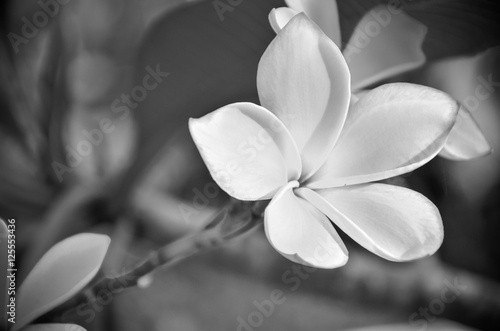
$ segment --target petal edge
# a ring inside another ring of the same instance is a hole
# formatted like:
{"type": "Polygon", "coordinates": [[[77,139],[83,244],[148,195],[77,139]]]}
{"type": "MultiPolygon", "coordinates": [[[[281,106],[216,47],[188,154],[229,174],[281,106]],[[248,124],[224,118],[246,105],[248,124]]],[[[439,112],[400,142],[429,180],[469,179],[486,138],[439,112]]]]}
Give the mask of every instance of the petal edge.
{"type": "Polygon", "coordinates": [[[424,86],[406,83],[394,83],[381,86],[370,91],[352,106],[340,137],[328,160],[311,178],[305,185],[310,188],[329,188],[377,181],[410,172],[426,163],[438,154],[444,145],[455,122],[458,109],[457,102],[443,92],[424,86]]]}
{"type": "Polygon", "coordinates": [[[463,106],[461,106],[458,113],[457,120],[449,135],[445,145],[439,154],[442,157],[455,161],[469,160],[488,155],[492,152],[492,147],[486,139],[479,126],[473,118],[471,113],[463,106]]]}
{"type": "Polygon", "coordinates": [[[250,103],[234,103],[221,108],[198,119],[189,119],[189,129],[193,139],[213,179],[226,193],[240,200],[254,200],[269,199],[284,185],[289,181],[298,179],[301,172],[301,160],[293,139],[284,124],[273,114],[264,108],[250,103]]]}
{"type": "Polygon", "coordinates": [[[299,194],[327,215],[342,230],[362,246],[373,253],[388,260],[399,262],[413,260],[434,254],[442,243],[444,232],[440,214],[436,206],[424,196],[412,190],[385,184],[367,184],[335,189],[315,191],[304,189],[299,194]]]}
{"type": "Polygon", "coordinates": [[[292,190],[299,185],[292,182],[279,191],[266,209],[264,219],[266,236],[273,247],[283,256],[295,262],[319,268],[334,268],[342,266],[347,262],[348,254],[345,246],[327,217],[305,200],[296,196],[292,190]]]}

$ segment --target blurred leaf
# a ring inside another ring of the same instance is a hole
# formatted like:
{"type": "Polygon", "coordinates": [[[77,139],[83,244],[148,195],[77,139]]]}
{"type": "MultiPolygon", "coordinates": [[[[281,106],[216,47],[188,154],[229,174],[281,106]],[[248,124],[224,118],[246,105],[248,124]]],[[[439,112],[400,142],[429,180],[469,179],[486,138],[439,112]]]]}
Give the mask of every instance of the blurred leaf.
{"type": "Polygon", "coordinates": [[[428,34],[423,46],[423,50],[428,60],[435,60],[439,58],[451,56],[477,53],[487,48],[500,43],[500,22],[498,18],[500,14],[500,3],[495,0],[384,0],[362,0],[346,1],[338,0],[338,5],[342,36],[342,40],[347,41],[352,34],[358,22],[364,14],[379,4],[400,4],[405,11],[428,27],[428,34]]]}
{"type": "Polygon", "coordinates": [[[53,162],[58,162],[66,166],[63,137],[64,122],[66,118],[70,105],[68,94],[68,85],[66,72],[68,64],[68,56],[62,34],[60,21],[56,21],[56,24],[51,28],[50,32],[49,39],[46,45],[45,56],[42,61],[39,87],[41,99],[40,120],[40,124],[48,146],[43,146],[49,150],[43,155],[47,173],[55,180],[55,174],[52,166],[53,162]]]}
{"type": "Polygon", "coordinates": [[[43,174],[37,166],[20,141],[14,139],[13,137],[5,135],[0,132],[0,173],[0,212],[4,215],[14,215],[19,218],[25,218],[38,217],[46,207],[53,194],[52,190],[44,181],[43,174]]]}
{"type": "Polygon", "coordinates": [[[45,182],[45,174],[40,167],[38,155],[44,153],[39,151],[46,143],[45,138],[41,132],[39,124],[31,104],[32,99],[27,95],[33,91],[27,92],[23,87],[19,73],[16,69],[16,64],[8,49],[9,45],[1,42],[0,47],[0,151],[1,158],[0,163],[0,211],[9,215],[15,215],[21,218],[35,214],[39,214],[46,204],[51,195],[50,189],[45,182]]]}
{"type": "Polygon", "coordinates": [[[109,236],[87,233],[82,233],[66,239],[53,246],[40,260],[35,266],[19,289],[17,313],[18,319],[13,331],[18,330],[29,323],[67,300],[83,288],[97,273],[102,263],[110,242],[109,236]]]}
{"type": "Polygon", "coordinates": [[[500,22],[498,18],[500,14],[500,3],[495,0],[422,0],[418,1],[411,1],[408,5],[407,13],[419,20],[429,28],[428,36],[423,46],[424,52],[429,60],[452,56],[478,53],[492,46],[500,44],[500,22]]]}
{"type": "Polygon", "coordinates": [[[15,115],[15,106],[13,103],[13,91],[16,89],[12,87],[16,85],[16,77],[13,70],[14,64],[6,48],[8,46],[3,43],[0,43],[0,120],[0,130],[18,139],[24,143],[25,138],[21,127],[18,122],[18,120],[15,115]]]}

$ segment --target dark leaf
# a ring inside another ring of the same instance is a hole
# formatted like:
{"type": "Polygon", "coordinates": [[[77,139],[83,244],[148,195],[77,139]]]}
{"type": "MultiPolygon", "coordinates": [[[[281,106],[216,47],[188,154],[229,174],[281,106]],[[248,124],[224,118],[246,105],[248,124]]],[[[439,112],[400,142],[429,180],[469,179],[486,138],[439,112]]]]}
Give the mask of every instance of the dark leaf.
{"type": "Polygon", "coordinates": [[[63,137],[63,132],[70,106],[68,91],[67,70],[69,57],[63,37],[61,24],[58,20],[52,27],[50,31],[50,38],[47,45],[48,50],[43,63],[40,75],[40,87],[39,85],[41,99],[40,120],[40,124],[47,141],[47,146],[44,146],[47,150],[42,157],[45,157],[44,162],[46,167],[46,171],[55,183],[59,184],[60,180],[56,178],[57,176],[54,169],[54,161],[61,165],[66,165],[65,153],[63,137]]]}
{"type": "Polygon", "coordinates": [[[14,102],[15,93],[13,93],[17,84],[17,78],[14,72],[14,64],[10,55],[6,48],[8,46],[0,42],[0,123],[0,130],[5,133],[16,138],[24,143],[25,135],[19,123],[18,118],[15,117],[16,106],[14,102]]]}

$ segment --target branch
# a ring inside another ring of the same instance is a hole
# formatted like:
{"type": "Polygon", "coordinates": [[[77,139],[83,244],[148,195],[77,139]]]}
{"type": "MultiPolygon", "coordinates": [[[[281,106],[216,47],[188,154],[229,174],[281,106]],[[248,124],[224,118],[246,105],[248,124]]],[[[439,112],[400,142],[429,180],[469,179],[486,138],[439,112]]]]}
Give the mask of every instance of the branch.
{"type": "Polygon", "coordinates": [[[137,286],[141,278],[146,276],[160,267],[170,267],[178,262],[204,250],[220,246],[232,239],[247,233],[261,224],[263,212],[268,202],[259,201],[254,203],[232,200],[228,207],[221,209],[202,231],[180,239],[153,252],[144,260],[128,271],[116,277],[105,277],[88,285],[74,297],[51,312],[43,318],[50,320],[54,319],[66,322],[68,317],[74,314],[76,310],[94,306],[99,295],[103,290],[108,296],[110,289],[119,292],[126,288],[137,286]],[[120,284],[119,288],[116,284],[120,284]]]}

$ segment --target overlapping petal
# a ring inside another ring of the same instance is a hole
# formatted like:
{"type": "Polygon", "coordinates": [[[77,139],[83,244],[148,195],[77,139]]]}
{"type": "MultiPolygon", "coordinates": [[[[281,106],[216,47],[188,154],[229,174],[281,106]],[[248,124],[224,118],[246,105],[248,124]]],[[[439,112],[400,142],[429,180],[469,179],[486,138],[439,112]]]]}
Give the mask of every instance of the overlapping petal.
{"type": "Polygon", "coordinates": [[[343,266],[348,261],[348,252],[331,223],[326,216],[308,202],[294,194],[293,189],[298,186],[298,182],[291,182],[279,191],[266,209],[264,220],[266,234],[273,247],[284,256],[295,262],[321,268],[333,268],[343,266]]]}
{"type": "Polygon", "coordinates": [[[199,119],[190,119],[189,128],[194,141],[213,178],[222,189],[235,198],[242,200],[251,200],[270,199],[284,185],[291,180],[297,180],[301,173],[301,163],[298,151],[288,130],[276,116],[262,107],[249,103],[236,103],[221,108],[199,119]]]}
{"type": "Polygon", "coordinates": [[[335,0],[322,0],[318,1],[314,0],[285,0],[288,7],[277,8],[276,11],[272,11],[269,18],[272,26],[277,34],[288,22],[295,14],[303,12],[322,29],[329,38],[339,47],[341,47],[341,34],[337,4],[335,0]]]}
{"type": "Polygon", "coordinates": [[[456,122],[449,135],[445,145],[439,154],[439,155],[448,159],[458,161],[474,159],[491,153],[492,148],[484,136],[481,130],[469,111],[462,105],[459,110],[456,122]]]}
{"type": "Polygon", "coordinates": [[[423,24],[406,14],[400,9],[379,5],[366,14],[358,24],[343,52],[349,66],[352,78],[352,90],[359,90],[379,81],[409,70],[415,69],[425,63],[425,55],[421,48],[427,32],[427,28],[423,24]]]}
{"type": "MultiPolygon", "coordinates": [[[[469,160],[487,155],[492,152],[492,148],[482,132],[479,126],[474,119],[469,111],[462,105],[459,109],[455,124],[451,130],[444,146],[439,153],[439,156],[455,161],[462,161],[469,160]]],[[[366,90],[361,90],[351,95],[351,106],[370,91],[366,90]]]]}
{"type": "Polygon", "coordinates": [[[297,14],[284,28],[271,43],[263,55],[259,64],[257,76],[257,84],[261,105],[273,112],[283,121],[290,131],[302,156],[303,166],[302,178],[307,178],[323,163],[338,137],[346,117],[350,96],[350,77],[347,65],[338,47],[312,22],[303,14],[297,14]]]}
{"type": "Polygon", "coordinates": [[[455,122],[458,106],[454,100],[444,93],[428,87],[405,83],[385,84],[370,91],[350,108],[348,117],[337,143],[325,164],[308,181],[307,186],[311,188],[326,188],[370,182],[395,176],[412,171],[432,159],[443,147],[450,131],[455,122]]]}
{"type": "Polygon", "coordinates": [[[281,7],[273,9],[272,9],[269,15],[269,21],[271,26],[276,33],[279,33],[283,28],[293,17],[299,13],[293,9],[288,7],[281,7]]]}
{"type": "Polygon", "coordinates": [[[383,184],[366,184],[342,188],[313,191],[306,189],[298,191],[298,195],[306,199],[327,215],[338,227],[361,245],[375,254],[392,261],[407,261],[427,256],[436,252],[443,240],[443,227],[439,212],[435,205],[421,194],[406,188],[383,184]]]}

